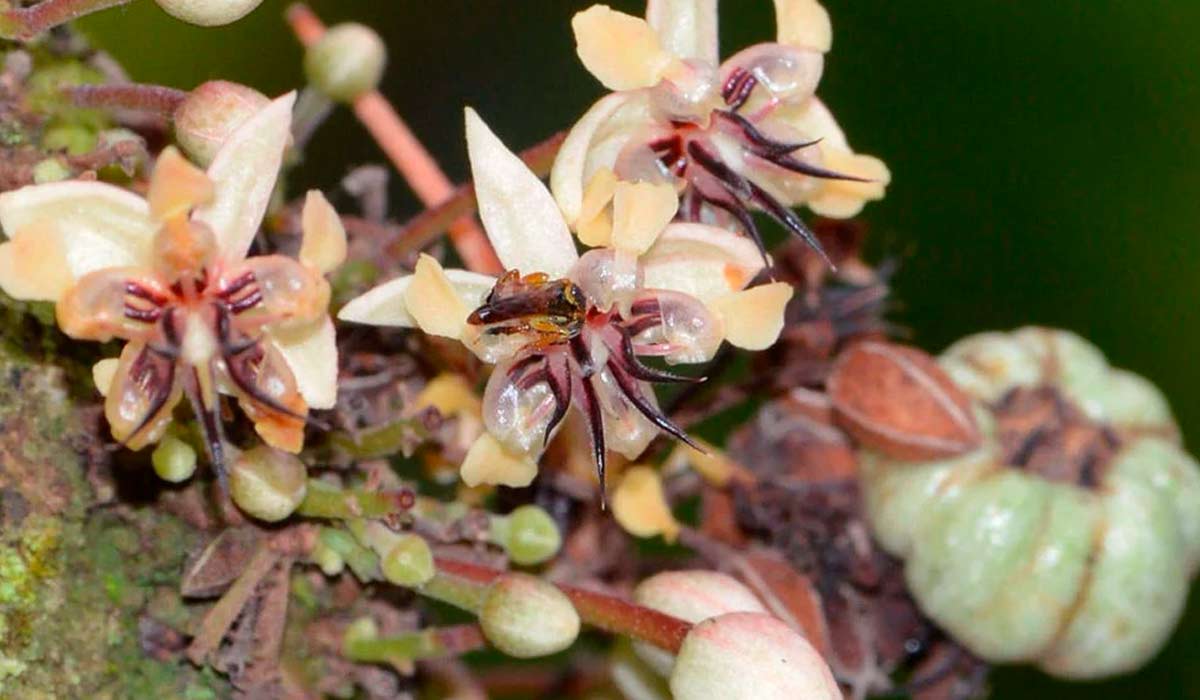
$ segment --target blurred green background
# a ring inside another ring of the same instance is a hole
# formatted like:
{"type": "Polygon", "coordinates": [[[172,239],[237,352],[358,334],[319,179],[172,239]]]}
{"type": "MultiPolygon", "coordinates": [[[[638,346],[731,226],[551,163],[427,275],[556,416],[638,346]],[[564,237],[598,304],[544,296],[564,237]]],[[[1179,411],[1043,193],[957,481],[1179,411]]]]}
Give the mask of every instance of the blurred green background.
{"type": "MultiPolygon", "coordinates": [[[[1193,0],[1055,0],[1051,2],[887,0],[825,0],[834,20],[835,42],[820,91],[859,150],[884,157],[895,175],[887,200],[867,208],[877,249],[902,258],[896,293],[904,306],[897,319],[914,329],[916,343],[934,351],[973,331],[1035,323],[1072,328],[1099,344],[1115,363],[1148,376],[1168,392],[1191,446],[1200,446],[1200,310],[1195,289],[1200,263],[1200,3],[1193,0]]],[[[565,127],[602,92],[575,60],[568,18],[588,0],[314,0],[313,7],[328,21],[361,20],[383,33],[392,53],[384,90],[456,179],[465,173],[460,108],[473,104],[511,146],[521,148],[565,127]]],[[[202,30],[170,20],[148,0],[138,0],[130,7],[106,12],[84,23],[93,38],[125,64],[134,79],[189,88],[209,78],[228,78],[276,93],[301,85],[300,51],[281,18],[286,2],[268,0],[252,16],[229,28],[202,30]]],[[[1200,698],[1200,596],[1194,596],[1189,614],[1164,654],[1138,674],[1099,684],[1063,685],[1022,669],[995,673],[996,698],[1200,698]]],[[[383,160],[351,116],[341,110],[319,134],[299,175],[308,186],[333,187],[353,164],[383,160]]],[[[768,0],[725,0],[722,45],[736,48],[773,35],[772,7],[768,0]]],[[[398,181],[392,186],[394,214],[403,218],[417,209],[398,181]]],[[[638,0],[611,0],[615,8],[639,14],[638,0]]]]}

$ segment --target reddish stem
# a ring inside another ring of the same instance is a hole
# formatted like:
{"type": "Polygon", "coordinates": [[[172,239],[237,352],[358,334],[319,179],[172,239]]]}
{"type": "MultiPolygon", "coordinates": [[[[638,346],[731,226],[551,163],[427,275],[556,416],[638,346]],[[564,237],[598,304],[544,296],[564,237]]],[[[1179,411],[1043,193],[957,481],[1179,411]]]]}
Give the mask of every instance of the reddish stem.
{"type": "MultiPolygon", "coordinates": [[[[563,584],[556,584],[572,602],[583,621],[608,632],[632,637],[652,644],[673,653],[677,653],[692,625],[686,621],[605,593],[563,584]]],[[[506,572],[463,561],[439,557],[435,562],[442,572],[482,585],[489,584],[506,572]]]]}
{"type": "Polygon", "coordinates": [[[76,106],[93,108],[126,109],[156,114],[169,119],[188,95],[185,91],[163,86],[131,83],[126,84],[73,86],[63,90],[76,106]]]}
{"type": "MultiPolygon", "coordinates": [[[[383,95],[375,89],[356,97],[353,106],[355,113],[421,201],[428,207],[438,206],[453,196],[455,188],[435,161],[383,95]]],[[[468,215],[457,218],[449,227],[451,241],[467,268],[477,272],[499,274],[503,269],[490,243],[473,217],[468,215]]],[[[323,24],[308,6],[298,3],[288,8],[286,17],[296,36],[306,47],[319,40],[326,30],[323,24]]]]}
{"type": "Polygon", "coordinates": [[[45,31],[85,15],[105,9],[125,4],[132,0],[44,0],[29,8],[11,9],[0,12],[0,38],[28,41],[45,31]]]}

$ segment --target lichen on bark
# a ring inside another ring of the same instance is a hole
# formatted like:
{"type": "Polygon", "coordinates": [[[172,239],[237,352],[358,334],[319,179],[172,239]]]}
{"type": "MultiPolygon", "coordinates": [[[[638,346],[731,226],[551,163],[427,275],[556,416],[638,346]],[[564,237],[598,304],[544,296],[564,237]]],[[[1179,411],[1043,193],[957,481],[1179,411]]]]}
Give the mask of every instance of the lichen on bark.
{"type": "MultiPolygon", "coordinates": [[[[109,698],[183,698],[201,700],[225,697],[224,684],[217,676],[174,663],[159,661],[144,653],[139,637],[139,618],[163,588],[176,591],[182,560],[196,535],[170,515],[149,507],[101,503],[87,474],[107,448],[97,441],[91,402],[74,396],[91,388],[77,385],[82,373],[68,372],[50,360],[55,342],[27,344],[41,334],[36,327],[27,327],[29,338],[6,337],[0,345],[0,698],[35,700],[70,697],[109,698]],[[18,348],[32,348],[34,357],[18,348]]],[[[0,314],[10,333],[24,327],[13,313],[0,314]]]]}

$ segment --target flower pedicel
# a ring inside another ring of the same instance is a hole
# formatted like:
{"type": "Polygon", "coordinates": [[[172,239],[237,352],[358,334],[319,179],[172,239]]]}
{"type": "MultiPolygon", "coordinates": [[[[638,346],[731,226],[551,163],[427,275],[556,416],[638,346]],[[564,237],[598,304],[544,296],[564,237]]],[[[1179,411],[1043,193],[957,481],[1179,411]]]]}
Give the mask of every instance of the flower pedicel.
{"type": "MultiPolygon", "coordinates": [[[[599,476],[603,484],[607,447],[635,459],[660,430],[686,441],[688,437],[659,410],[648,382],[696,381],[644,365],[638,357],[657,356],[678,364],[708,361],[724,339],[739,347],[758,349],[772,345],[782,328],[782,309],[792,294],[790,286],[778,283],[743,289],[764,266],[752,245],[732,232],[702,225],[677,224],[647,233],[644,223],[631,222],[619,235],[644,242],[641,258],[626,255],[640,248],[598,248],[579,255],[560,211],[544,185],[499,140],[472,110],[467,110],[467,140],[482,218],[490,240],[507,271],[500,278],[459,270],[445,270],[431,257],[422,255],[413,274],[393,280],[350,302],[338,315],[343,320],[380,325],[420,328],[429,333],[458,339],[495,368],[485,390],[484,421],[488,430],[470,449],[460,470],[467,484],[492,483],[524,487],[534,478],[541,450],[573,406],[586,418],[599,476]]],[[[651,217],[654,227],[667,223],[651,217]]]]}
{"type": "Polygon", "coordinates": [[[155,166],[146,199],[110,184],[74,181],[32,186],[0,195],[0,223],[11,239],[0,246],[0,287],[17,299],[55,301],[59,327],[72,338],[100,341],[121,338],[128,341],[119,360],[102,360],[94,370],[97,386],[106,396],[106,414],[115,439],[135,450],[162,438],[175,406],[185,393],[201,422],[209,455],[223,477],[226,450],[220,423],[218,393],[233,393],[267,444],[291,452],[300,451],[308,409],[332,407],[336,397],[337,359],[333,325],[327,313],[329,285],[322,275],[339,265],[345,256],[345,239],[339,218],[320,193],[310,191],[303,213],[304,239],[298,261],[279,255],[245,257],[267,208],[289,138],[293,93],[272,101],[230,134],[205,173],[189,163],[173,148],[165,149],[155,166]]]}

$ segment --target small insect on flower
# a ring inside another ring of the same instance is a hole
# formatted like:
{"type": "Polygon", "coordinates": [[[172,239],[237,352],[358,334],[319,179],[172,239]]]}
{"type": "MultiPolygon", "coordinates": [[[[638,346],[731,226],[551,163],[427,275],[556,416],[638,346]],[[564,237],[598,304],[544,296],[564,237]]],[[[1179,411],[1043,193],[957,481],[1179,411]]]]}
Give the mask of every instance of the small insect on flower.
{"type": "Polygon", "coordinates": [[[467,140],[483,224],[507,272],[499,278],[458,270],[445,270],[430,256],[421,257],[413,274],[389,282],[350,302],[338,315],[346,321],[413,328],[460,340],[484,361],[495,365],[484,394],[483,417],[488,431],[473,444],[460,470],[467,484],[489,483],[523,487],[533,479],[541,451],[573,407],[587,424],[602,489],[608,448],[635,459],[661,430],[688,443],[691,439],[659,409],[649,383],[698,381],[645,365],[639,357],[656,356],[674,364],[709,361],[723,340],[750,350],[772,345],[782,328],[782,311],[793,291],[782,282],[743,289],[764,267],[754,245],[734,233],[698,224],[675,224],[633,236],[644,242],[644,254],[631,256],[632,248],[595,248],[579,256],[559,208],[543,184],[499,140],[473,111],[467,110],[467,140]]]}
{"type": "Polygon", "coordinates": [[[814,94],[831,41],[829,17],[817,0],[775,0],[779,40],[751,46],[718,64],[716,0],[649,0],[645,20],[596,5],[576,15],[572,23],[580,59],[590,72],[613,92],[596,103],[571,130],[556,160],[551,179],[553,192],[573,228],[585,239],[602,238],[615,221],[621,189],[636,184],[667,183],[682,193],[679,219],[741,230],[764,249],[750,211],[761,210],[821,253],[821,244],[791,208],[803,204],[821,215],[842,218],[857,215],[866,201],[882,198],[890,174],[877,158],[855,154],[828,109],[814,94]]]}
{"type": "Polygon", "coordinates": [[[94,371],[114,438],[135,450],[163,437],[175,406],[186,393],[200,421],[211,460],[223,479],[226,448],[220,422],[220,392],[234,394],[266,443],[291,452],[300,451],[308,408],[332,406],[336,395],[337,358],[333,327],[327,312],[330,289],[323,275],[340,264],[345,256],[345,235],[336,213],[318,192],[310,192],[303,213],[304,238],[299,261],[279,255],[245,257],[266,210],[289,138],[293,93],[269,103],[230,134],[204,173],[169,146],[158,158],[145,199],[107,183],[71,181],[30,187],[0,195],[0,224],[11,239],[0,246],[0,287],[18,299],[55,301],[59,327],[72,338],[101,341],[119,338],[128,341],[119,359],[103,360],[94,371]]]}

